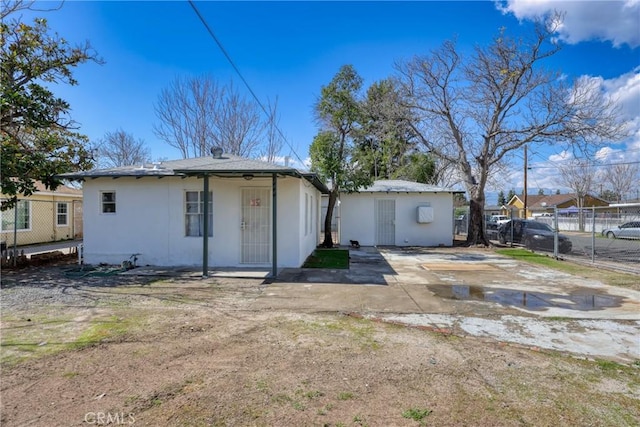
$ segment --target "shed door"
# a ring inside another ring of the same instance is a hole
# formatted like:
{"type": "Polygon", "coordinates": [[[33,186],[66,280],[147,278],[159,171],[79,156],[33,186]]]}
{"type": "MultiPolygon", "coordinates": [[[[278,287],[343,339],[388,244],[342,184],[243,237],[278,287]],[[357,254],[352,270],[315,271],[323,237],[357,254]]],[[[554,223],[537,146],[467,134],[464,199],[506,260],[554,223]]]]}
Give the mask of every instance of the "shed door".
{"type": "Polygon", "coordinates": [[[395,245],[395,200],[391,199],[380,199],[376,201],[375,219],[376,223],[376,245],[382,246],[389,245],[395,245]]]}
{"type": "Polygon", "coordinates": [[[270,189],[260,188],[244,188],[242,191],[241,210],[242,214],[241,223],[241,262],[252,264],[269,263],[271,251],[271,210],[270,206],[271,198],[271,193],[270,189]]]}

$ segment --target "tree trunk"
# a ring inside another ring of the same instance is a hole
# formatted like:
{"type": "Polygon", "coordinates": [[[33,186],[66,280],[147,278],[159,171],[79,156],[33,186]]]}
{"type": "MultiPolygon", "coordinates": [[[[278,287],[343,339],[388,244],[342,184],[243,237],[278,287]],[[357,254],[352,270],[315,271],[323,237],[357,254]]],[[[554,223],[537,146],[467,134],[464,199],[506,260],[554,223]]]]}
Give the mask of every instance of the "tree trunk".
{"type": "Polygon", "coordinates": [[[484,226],[484,196],[472,198],[470,200],[469,221],[467,239],[466,241],[467,245],[480,245],[489,246],[489,242],[486,236],[484,226]]]}
{"type": "Polygon", "coordinates": [[[324,240],[321,246],[327,248],[333,248],[332,231],[332,221],[333,213],[339,191],[336,189],[332,189],[329,195],[328,205],[324,223],[324,240]]]}

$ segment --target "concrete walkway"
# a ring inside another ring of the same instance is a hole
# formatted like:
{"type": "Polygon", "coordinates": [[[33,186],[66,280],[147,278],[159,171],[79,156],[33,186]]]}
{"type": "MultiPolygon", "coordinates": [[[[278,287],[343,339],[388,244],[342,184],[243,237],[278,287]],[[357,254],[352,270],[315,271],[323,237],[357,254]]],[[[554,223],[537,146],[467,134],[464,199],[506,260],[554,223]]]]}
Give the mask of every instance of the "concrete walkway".
{"type": "Polygon", "coordinates": [[[368,247],[350,251],[350,270],[284,269],[277,278],[253,304],[254,309],[287,309],[314,312],[346,312],[395,323],[446,331],[459,335],[470,335],[567,352],[588,357],[603,357],[625,362],[640,360],[640,292],[605,285],[599,282],[520,262],[495,254],[492,250],[461,248],[377,248],[368,247]]]}

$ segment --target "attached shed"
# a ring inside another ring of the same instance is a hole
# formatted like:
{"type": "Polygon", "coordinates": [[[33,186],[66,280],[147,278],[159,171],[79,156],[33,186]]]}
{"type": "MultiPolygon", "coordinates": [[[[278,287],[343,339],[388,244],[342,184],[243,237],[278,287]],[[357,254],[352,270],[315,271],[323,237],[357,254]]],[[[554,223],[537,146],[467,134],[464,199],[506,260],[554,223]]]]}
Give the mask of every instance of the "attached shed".
{"type": "Polygon", "coordinates": [[[454,220],[453,196],[460,191],[413,182],[398,180],[377,180],[371,186],[354,193],[340,193],[340,245],[349,245],[351,240],[357,240],[362,246],[449,246],[453,245],[454,220]]]}
{"type": "Polygon", "coordinates": [[[65,179],[83,180],[85,230],[84,241],[85,262],[92,264],[102,263],[117,264],[135,255],[139,264],[163,266],[203,266],[204,275],[209,267],[272,267],[274,276],[281,267],[299,267],[318,244],[321,194],[328,191],[314,174],[304,173],[292,168],[230,155],[220,155],[162,162],[156,164],[102,169],[63,175],[65,179]]]}

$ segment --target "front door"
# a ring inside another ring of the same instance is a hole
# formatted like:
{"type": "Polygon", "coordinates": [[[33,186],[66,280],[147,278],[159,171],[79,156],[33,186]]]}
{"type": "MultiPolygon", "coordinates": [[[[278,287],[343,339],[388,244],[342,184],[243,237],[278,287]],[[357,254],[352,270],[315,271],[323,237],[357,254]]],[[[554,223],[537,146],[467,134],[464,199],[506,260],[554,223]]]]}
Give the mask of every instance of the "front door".
{"type": "Polygon", "coordinates": [[[391,199],[378,199],[376,203],[375,219],[376,225],[376,246],[395,245],[395,200],[391,199]]]}
{"type": "Polygon", "coordinates": [[[271,197],[271,192],[269,188],[242,188],[241,212],[242,216],[241,221],[241,263],[256,264],[269,263],[271,259],[271,209],[270,205],[271,197]]]}

